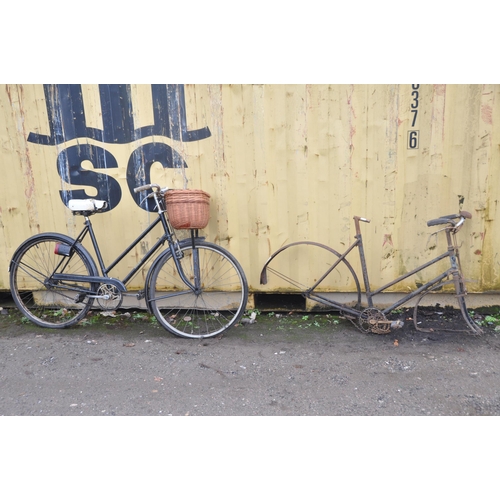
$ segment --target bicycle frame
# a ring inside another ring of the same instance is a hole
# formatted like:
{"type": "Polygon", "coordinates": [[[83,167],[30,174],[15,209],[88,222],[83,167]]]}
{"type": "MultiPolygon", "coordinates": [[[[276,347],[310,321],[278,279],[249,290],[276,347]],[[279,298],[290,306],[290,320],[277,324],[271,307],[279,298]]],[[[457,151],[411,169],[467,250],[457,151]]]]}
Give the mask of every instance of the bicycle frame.
{"type": "MultiPolygon", "coordinates": [[[[138,205],[150,200],[157,203],[148,203],[148,209],[158,215],[150,214],[139,235],[130,235],[131,243],[126,242],[117,249],[118,256],[105,261],[91,222],[92,215],[106,211],[108,204],[106,200],[86,199],[73,199],[68,201],[68,208],[72,213],[84,217],[83,223],[76,238],[56,232],[46,232],[31,236],[16,249],[9,264],[9,282],[14,302],[24,316],[38,326],[48,328],[64,328],[76,325],[83,320],[96,308],[106,311],[118,311],[127,295],[145,303],[146,308],[159,324],[172,334],[182,338],[199,339],[219,336],[240,320],[248,302],[248,284],[244,271],[235,257],[225,248],[198,235],[198,231],[207,227],[209,216],[208,194],[194,190],[168,193],[168,188],[153,184],[145,184],[134,189],[138,205]],[[180,240],[175,229],[189,230],[189,236],[180,240]],[[194,206],[201,197],[204,207],[194,206]]],[[[135,306],[127,301],[124,306],[135,306]]]]}
{"type": "Polygon", "coordinates": [[[448,243],[448,250],[439,256],[373,291],[371,290],[362,237],[359,225],[359,221],[370,222],[365,219],[355,217],[356,232],[355,241],[330,267],[317,282],[304,293],[306,297],[324,304],[334,306],[343,312],[352,314],[356,317],[360,315],[360,311],[340,303],[320,296],[315,294],[315,290],[321,283],[350,253],[354,248],[358,248],[363,277],[365,288],[365,294],[368,307],[373,307],[373,298],[385,290],[397,284],[444,259],[450,258],[451,267],[439,275],[381,311],[383,314],[387,314],[417,296],[433,288],[434,286],[453,274],[455,280],[459,278],[460,270],[458,256],[458,250],[456,243],[452,242],[450,231],[446,231],[448,243]]]}
{"type": "MultiPolygon", "coordinates": [[[[466,294],[466,290],[460,266],[459,253],[456,237],[456,233],[462,225],[465,218],[470,218],[470,214],[461,211],[462,220],[455,225],[450,224],[436,232],[445,231],[448,246],[447,251],[373,291],[371,289],[360,226],[360,222],[370,222],[369,220],[356,216],[354,217],[356,232],[354,242],[341,254],[326,246],[309,241],[297,242],[286,245],[271,255],[264,266],[261,273],[261,284],[267,284],[267,270],[270,263],[278,254],[292,246],[305,244],[319,246],[329,251],[336,256],[336,260],[311,287],[302,290],[302,296],[306,298],[337,310],[350,319],[362,318],[366,310],[361,307],[361,292],[357,276],[347,260],[347,256],[357,247],[358,249],[363,278],[367,308],[376,310],[373,305],[373,298],[384,291],[427,268],[445,259],[450,259],[450,267],[426,283],[419,286],[414,290],[384,309],[379,311],[383,317],[387,314],[420,295],[415,306],[414,322],[417,330],[416,309],[420,301],[425,294],[445,285],[445,281],[453,281],[461,312],[466,322],[473,331],[480,332],[480,328],[470,319],[463,298],[466,294]],[[358,296],[356,306],[345,304],[324,296],[324,292],[317,292],[318,288],[340,263],[345,264],[349,269],[356,283],[358,296]]],[[[450,220],[445,217],[460,217],[458,216],[447,216],[428,222],[429,225],[447,224],[450,220]]],[[[269,267],[269,270],[286,280],[286,276],[269,267]]],[[[383,320],[386,324],[391,322],[383,320]]],[[[293,280],[288,281],[293,284],[293,280]]]]}
{"type": "MultiPolygon", "coordinates": [[[[168,242],[176,267],[183,282],[194,292],[198,289],[199,284],[192,284],[185,275],[174,247],[173,233],[169,227],[168,223],[163,211],[160,211],[156,220],[151,223],[110,265],[106,267],[100,250],[99,245],[90,220],[88,216],[85,217],[84,227],[76,239],[70,250],[77,244],[81,244],[85,238],[89,233],[97,258],[102,276],[84,276],[60,273],[54,273],[51,279],[58,280],[66,280],[77,279],[82,282],[96,283],[101,284],[109,284],[115,286],[121,292],[127,292],[126,285],[166,241],[168,242]],[[164,233],[153,246],[123,280],[109,277],[109,272],[120,262],[124,259],[135,246],[157,226],[161,221],[164,233]]],[[[191,240],[197,238],[197,231],[191,231],[191,240]]]]}

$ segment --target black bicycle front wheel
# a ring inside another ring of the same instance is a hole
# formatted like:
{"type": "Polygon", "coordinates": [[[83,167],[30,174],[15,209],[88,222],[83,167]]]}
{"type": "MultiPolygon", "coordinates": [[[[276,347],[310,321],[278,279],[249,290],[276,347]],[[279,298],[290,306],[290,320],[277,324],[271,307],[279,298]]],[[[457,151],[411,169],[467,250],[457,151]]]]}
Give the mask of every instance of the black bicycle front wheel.
{"type": "Polygon", "coordinates": [[[243,270],[237,260],[223,248],[208,242],[196,242],[194,249],[189,241],[179,243],[182,256],[179,261],[183,272],[192,287],[188,286],[180,276],[174,259],[170,251],[166,252],[154,266],[150,282],[148,299],[151,310],[159,322],[166,330],[179,337],[200,339],[219,335],[237,323],[244,313],[248,298],[248,284],[243,270]]]}
{"type": "Polygon", "coordinates": [[[82,246],[76,244],[70,253],[68,248],[75,242],[71,237],[54,233],[44,233],[31,238],[22,244],[13,256],[10,266],[10,287],[12,296],[15,303],[24,316],[37,325],[42,327],[53,328],[64,328],[74,325],[84,318],[92,305],[93,299],[89,297],[93,292],[96,285],[74,279],[68,280],[53,280],[53,273],[60,273],[87,276],[96,275],[93,263],[82,246]]]}

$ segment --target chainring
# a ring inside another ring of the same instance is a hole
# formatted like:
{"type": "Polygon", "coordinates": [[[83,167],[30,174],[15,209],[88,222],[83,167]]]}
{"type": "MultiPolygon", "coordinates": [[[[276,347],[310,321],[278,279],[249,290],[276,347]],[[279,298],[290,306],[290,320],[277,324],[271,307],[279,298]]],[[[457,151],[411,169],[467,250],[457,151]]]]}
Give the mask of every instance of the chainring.
{"type": "Polygon", "coordinates": [[[386,334],[390,332],[390,326],[391,322],[387,320],[384,314],[379,310],[375,308],[367,308],[362,311],[358,319],[358,325],[361,330],[365,332],[370,332],[380,334],[386,334]]]}
{"type": "Polygon", "coordinates": [[[96,300],[99,306],[103,310],[116,310],[121,306],[123,299],[122,293],[118,289],[116,286],[109,284],[102,284],[99,288],[97,292],[98,296],[96,300]]]}

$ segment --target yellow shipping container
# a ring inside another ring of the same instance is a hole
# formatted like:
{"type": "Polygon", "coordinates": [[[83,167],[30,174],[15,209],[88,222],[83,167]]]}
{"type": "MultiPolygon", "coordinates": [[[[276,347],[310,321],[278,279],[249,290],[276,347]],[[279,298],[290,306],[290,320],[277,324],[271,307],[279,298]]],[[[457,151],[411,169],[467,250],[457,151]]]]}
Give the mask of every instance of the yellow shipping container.
{"type": "MultiPolygon", "coordinates": [[[[288,292],[287,286],[259,283],[260,270],[270,255],[284,244],[306,240],[317,241],[341,251],[354,240],[353,215],[369,218],[372,224],[362,226],[372,287],[376,288],[442,252],[444,243],[439,238],[437,248],[425,221],[463,208],[474,216],[459,233],[464,274],[471,280],[467,288],[496,303],[494,292],[500,290],[498,201],[500,197],[500,85],[322,85],[9,85],[0,87],[0,163],[3,177],[0,186],[0,290],[9,290],[8,264],[13,252],[22,241],[37,232],[54,231],[76,236],[81,228],[82,218],[73,216],[64,204],[72,197],[105,197],[111,210],[92,219],[108,263],[145,228],[152,215],[136,203],[133,188],[147,181],[178,188],[187,187],[206,190],[211,196],[211,220],[203,235],[225,247],[239,260],[246,272],[251,292],[288,292]]],[[[125,275],[153,242],[145,241],[118,269],[116,275],[125,275]]],[[[310,277],[318,275],[317,262],[299,262],[303,274],[310,277]]],[[[391,291],[406,292],[416,284],[409,280],[391,291]]],[[[145,276],[139,274],[131,288],[142,288],[145,276]]],[[[416,278],[422,280],[431,275],[424,272],[416,278]]],[[[350,259],[358,272],[357,258],[350,259]]]]}

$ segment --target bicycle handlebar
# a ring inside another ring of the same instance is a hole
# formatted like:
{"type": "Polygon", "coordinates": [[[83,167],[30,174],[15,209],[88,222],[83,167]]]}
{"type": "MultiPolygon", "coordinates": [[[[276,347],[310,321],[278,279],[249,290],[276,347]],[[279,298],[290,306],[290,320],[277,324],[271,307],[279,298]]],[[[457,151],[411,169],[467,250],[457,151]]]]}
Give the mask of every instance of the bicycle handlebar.
{"type": "Polygon", "coordinates": [[[460,213],[458,214],[447,215],[439,217],[439,218],[428,221],[427,224],[429,227],[431,226],[447,224],[452,224],[455,228],[459,228],[464,223],[465,219],[471,219],[472,215],[468,212],[464,211],[460,211],[460,213]],[[455,219],[461,219],[457,222],[454,222],[455,219]]]}
{"type": "Polygon", "coordinates": [[[161,188],[158,184],[147,184],[133,189],[135,193],[143,191],[150,189],[154,189],[160,192],[161,188]]]}

